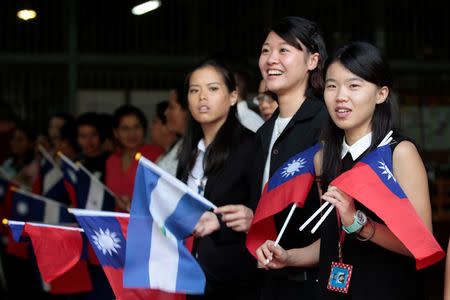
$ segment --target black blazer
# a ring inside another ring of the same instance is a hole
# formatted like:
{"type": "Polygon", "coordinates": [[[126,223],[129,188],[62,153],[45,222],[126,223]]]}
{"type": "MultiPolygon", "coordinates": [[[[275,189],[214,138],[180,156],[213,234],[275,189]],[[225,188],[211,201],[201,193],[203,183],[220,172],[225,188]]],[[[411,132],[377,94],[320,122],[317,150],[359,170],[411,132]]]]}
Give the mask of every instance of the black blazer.
{"type": "MultiPolygon", "coordinates": [[[[207,280],[207,287],[212,284],[215,290],[229,287],[233,289],[245,286],[250,286],[255,279],[253,275],[256,271],[256,261],[246,249],[245,244],[246,234],[242,233],[236,232],[229,228],[218,217],[221,226],[220,230],[215,232],[210,235],[197,239],[194,244],[197,249],[197,259],[205,273],[207,280]]],[[[209,176],[206,184],[204,196],[218,207],[229,204],[242,204],[249,207],[250,194],[249,183],[249,163],[253,154],[254,133],[239,124],[240,128],[240,132],[238,140],[234,142],[234,146],[231,151],[229,159],[222,170],[214,175],[209,176]]]]}
{"type": "MultiPolygon", "coordinates": [[[[307,98],[298,110],[274,144],[271,153],[270,176],[287,160],[298,153],[305,150],[318,142],[323,121],[327,115],[327,111],[323,101],[317,98],[307,98]]],[[[320,234],[311,235],[310,231],[306,230],[300,232],[298,229],[303,222],[319,207],[319,202],[316,185],[314,183],[312,189],[305,203],[304,207],[295,211],[279,244],[286,249],[297,248],[307,246],[319,238],[320,234]]],[[[253,177],[252,192],[252,206],[255,208],[261,195],[263,174],[275,122],[279,114],[278,108],[271,118],[257,131],[255,140],[256,146],[255,158],[252,179],[253,177]]],[[[290,210],[290,206],[273,217],[279,232],[290,210]]]]}

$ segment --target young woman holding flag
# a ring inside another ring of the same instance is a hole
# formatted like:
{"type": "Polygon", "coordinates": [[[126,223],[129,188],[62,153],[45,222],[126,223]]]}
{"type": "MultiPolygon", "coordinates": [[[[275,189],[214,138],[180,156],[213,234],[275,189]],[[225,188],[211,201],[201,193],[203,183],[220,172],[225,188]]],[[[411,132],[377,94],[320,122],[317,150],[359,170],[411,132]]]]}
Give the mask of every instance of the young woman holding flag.
{"type": "MultiPolygon", "coordinates": [[[[327,55],[325,44],[318,27],[315,23],[301,17],[285,17],[271,26],[262,47],[259,62],[259,67],[268,90],[276,94],[278,98],[278,108],[271,117],[257,132],[254,159],[256,164],[253,169],[252,200],[257,203],[268,180],[285,161],[294,155],[309,148],[318,142],[322,123],[326,116],[326,109],[321,97],[323,89],[323,65],[327,55]]],[[[297,299],[301,297],[308,299],[314,299],[315,287],[317,276],[317,269],[312,265],[307,267],[297,268],[286,268],[264,272],[262,295],[262,299],[297,299]]],[[[319,234],[312,235],[299,232],[298,227],[320,206],[315,186],[302,207],[296,209],[286,228],[285,233],[280,241],[280,245],[287,249],[302,247],[315,243],[319,243],[319,234]]],[[[275,225],[279,233],[292,207],[290,206],[274,215],[275,225]]]]}
{"type": "Polygon", "coordinates": [[[384,146],[392,158],[392,171],[388,166],[390,162],[377,160],[374,170],[380,168],[376,188],[367,195],[362,191],[355,191],[342,183],[345,174],[361,174],[350,178],[350,184],[359,187],[373,178],[366,172],[341,174],[348,170],[353,171],[368,170],[363,163],[369,165],[368,158],[382,148],[387,133],[394,128],[394,102],[389,68],[377,48],[365,42],[355,42],[339,48],[327,63],[324,98],[330,116],[323,132],[324,149],[316,154],[315,163],[322,199],[330,203],[329,215],[322,224],[321,243],[309,247],[286,250],[279,246],[274,247],[272,241],[268,241],[258,249],[259,264],[267,268],[280,268],[286,266],[301,266],[319,263],[319,280],[318,299],[426,299],[425,282],[422,272],[415,270],[431,264],[442,258],[443,252],[432,236],[431,212],[426,172],[419,154],[414,144],[394,132],[392,143],[384,146]],[[392,197],[386,201],[385,184],[395,184],[405,195],[401,199],[392,197]],[[344,187],[355,199],[344,191],[344,187]],[[344,278],[343,283],[337,280],[344,278]],[[320,262],[318,254],[320,247],[320,262]]]}
{"type": "Polygon", "coordinates": [[[185,87],[187,94],[189,111],[187,119],[187,124],[176,176],[193,189],[219,207],[215,212],[204,212],[193,232],[195,238],[192,252],[197,259],[206,276],[205,294],[201,296],[187,296],[188,299],[257,299],[254,285],[255,281],[256,262],[245,249],[245,231],[249,227],[253,214],[247,203],[249,199],[248,164],[253,154],[253,133],[241,125],[236,115],[237,92],[233,74],[221,63],[215,60],[205,60],[186,76],[185,87]],[[236,215],[242,217],[233,222],[236,215]]]}

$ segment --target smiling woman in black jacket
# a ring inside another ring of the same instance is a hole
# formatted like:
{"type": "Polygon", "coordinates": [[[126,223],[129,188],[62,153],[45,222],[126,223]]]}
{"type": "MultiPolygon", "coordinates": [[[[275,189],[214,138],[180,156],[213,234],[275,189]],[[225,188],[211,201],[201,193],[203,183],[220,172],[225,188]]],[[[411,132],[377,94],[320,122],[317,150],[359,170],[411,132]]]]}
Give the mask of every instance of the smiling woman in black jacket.
{"type": "Polygon", "coordinates": [[[251,159],[253,146],[253,133],[242,126],[237,119],[236,110],[237,94],[233,75],[224,65],[214,60],[207,60],[195,68],[186,78],[186,88],[189,106],[187,126],[177,172],[179,178],[219,207],[215,212],[205,212],[194,229],[194,242],[193,253],[206,275],[206,287],[204,296],[188,296],[188,299],[255,299],[257,295],[254,289],[256,262],[246,250],[245,245],[246,232],[252,220],[253,212],[248,207],[249,198],[248,163],[251,159]]]}
{"type": "MultiPolygon", "coordinates": [[[[285,17],[272,26],[262,46],[259,62],[259,68],[269,90],[277,95],[279,107],[272,116],[256,133],[255,166],[253,170],[252,203],[257,203],[265,184],[274,172],[287,160],[296,154],[305,150],[318,142],[322,123],[326,116],[327,112],[321,96],[323,89],[323,65],[327,55],[324,42],[315,23],[301,17],[285,17]]],[[[268,270],[263,273],[265,278],[262,291],[262,299],[314,299],[317,268],[284,268],[276,270],[268,270]]],[[[302,208],[295,211],[279,244],[285,249],[298,248],[320,242],[318,234],[313,235],[298,231],[298,227],[320,206],[316,186],[314,185],[302,208]]],[[[276,227],[279,232],[289,212],[290,206],[274,216],[276,227]]]]}

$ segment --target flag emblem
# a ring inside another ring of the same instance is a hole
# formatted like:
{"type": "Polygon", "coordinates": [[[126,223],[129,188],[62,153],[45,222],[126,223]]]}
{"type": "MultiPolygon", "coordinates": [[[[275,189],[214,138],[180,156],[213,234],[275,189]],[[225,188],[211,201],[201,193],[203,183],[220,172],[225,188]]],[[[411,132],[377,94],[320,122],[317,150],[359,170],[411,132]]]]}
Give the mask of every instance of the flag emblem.
{"type": "Polygon", "coordinates": [[[300,169],[304,167],[306,163],[306,159],[305,159],[301,157],[297,159],[295,159],[284,168],[281,174],[284,177],[289,177],[295,175],[298,171],[299,173],[300,169]]]}
{"type": "Polygon", "coordinates": [[[92,240],[93,238],[94,243],[100,251],[102,251],[103,255],[106,255],[106,251],[111,256],[114,254],[111,252],[118,254],[117,248],[121,248],[121,247],[119,243],[120,242],[120,238],[118,238],[116,233],[115,232],[111,232],[108,227],[104,232],[102,228],[101,229],[100,227],[98,232],[94,230],[94,235],[92,235],[92,240]]]}
{"type": "Polygon", "coordinates": [[[391,178],[395,181],[393,182],[397,182],[395,178],[392,173],[388,167],[384,162],[380,161],[379,160],[380,166],[378,167],[384,171],[380,174],[387,174],[387,180],[390,180],[391,178]]]}
{"type": "Polygon", "coordinates": [[[27,215],[29,211],[29,207],[28,207],[27,203],[21,201],[17,203],[17,207],[16,207],[18,214],[23,215],[23,216],[27,215]]]}

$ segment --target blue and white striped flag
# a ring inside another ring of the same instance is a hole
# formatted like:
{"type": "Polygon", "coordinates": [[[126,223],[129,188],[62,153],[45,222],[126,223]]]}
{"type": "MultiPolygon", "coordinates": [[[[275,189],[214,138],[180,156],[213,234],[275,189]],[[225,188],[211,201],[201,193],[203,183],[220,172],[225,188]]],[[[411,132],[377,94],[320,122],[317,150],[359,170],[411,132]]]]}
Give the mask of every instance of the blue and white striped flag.
{"type": "Polygon", "coordinates": [[[124,286],[126,287],[158,289],[169,292],[192,294],[203,294],[205,286],[205,275],[195,259],[189,252],[185,246],[184,241],[192,232],[199,219],[204,212],[216,206],[187,187],[186,185],[145,158],[141,156],[136,175],[128,232],[124,277],[124,286]]]}

